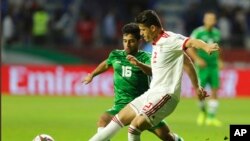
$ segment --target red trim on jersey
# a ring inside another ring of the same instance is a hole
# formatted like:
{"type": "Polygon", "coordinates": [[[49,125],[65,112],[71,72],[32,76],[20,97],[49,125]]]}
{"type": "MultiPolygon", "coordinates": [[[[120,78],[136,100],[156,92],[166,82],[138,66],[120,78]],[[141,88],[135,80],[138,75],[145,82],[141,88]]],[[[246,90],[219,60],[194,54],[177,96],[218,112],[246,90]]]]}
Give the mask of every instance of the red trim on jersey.
{"type": "Polygon", "coordinates": [[[161,34],[155,39],[157,40],[154,40],[152,44],[155,45],[156,45],[156,44],[159,40],[161,37],[165,37],[166,38],[170,36],[163,30],[159,33],[161,34]]]}
{"type": "Polygon", "coordinates": [[[182,48],[183,50],[187,50],[186,44],[187,42],[190,38],[187,38],[184,42],[182,46],[182,48]]]}

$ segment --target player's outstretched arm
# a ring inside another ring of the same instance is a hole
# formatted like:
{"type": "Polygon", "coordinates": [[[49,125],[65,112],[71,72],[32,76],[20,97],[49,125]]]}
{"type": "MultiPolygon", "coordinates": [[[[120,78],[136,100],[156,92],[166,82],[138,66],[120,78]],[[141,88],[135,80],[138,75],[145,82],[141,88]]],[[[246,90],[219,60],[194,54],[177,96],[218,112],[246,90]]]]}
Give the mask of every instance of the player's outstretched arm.
{"type": "Polygon", "coordinates": [[[152,75],[152,71],[150,66],[141,62],[138,60],[132,55],[127,55],[127,57],[126,57],[129,61],[130,63],[140,68],[144,73],[148,75],[152,75]]]}
{"type": "Polygon", "coordinates": [[[108,70],[109,67],[107,63],[106,64],[106,60],[105,60],[99,64],[95,69],[95,70],[88,74],[87,76],[83,78],[82,83],[87,84],[91,82],[95,76],[100,74],[108,70]]]}
{"type": "Polygon", "coordinates": [[[191,80],[193,86],[195,90],[195,92],[200,100],[204,100],[205,98],[209,96],[208,94],[207,96],[207,92],[201,87],[199,83],[197,74],[195,70],[195,68],[192,61],[186,53],[184,56],[184,69],[185,71],[188,75],[191,80]]]}
{"type": "Polygon", "coordinates": [[[190,56],[192,60],[194,60],[195,63],[200,67],[206,67],[207,65],[205,61],[200,57],[198,56],[195,48],[190,48],[186,50],[186,52],[188,55],[189,56],[190,56]]]}
{"type": "Polygon", "coordinates": [[[204,41],[197,39],[189,39],[186,44],[186,47],[189,48],[193,48],[202,49],[208,53],[209,54],[213,53],[211,52],[219,51],[220,49],[217,43],[209,44],[205,43],[204,41]]]}
{"type": "Polygon", "coordinates": [[[195,88],[199,88],[199,83],[195,68],[192,61],[186,53],[184,56],[184,70],[188,75],[194,88],[197,89],[195,88]]]}

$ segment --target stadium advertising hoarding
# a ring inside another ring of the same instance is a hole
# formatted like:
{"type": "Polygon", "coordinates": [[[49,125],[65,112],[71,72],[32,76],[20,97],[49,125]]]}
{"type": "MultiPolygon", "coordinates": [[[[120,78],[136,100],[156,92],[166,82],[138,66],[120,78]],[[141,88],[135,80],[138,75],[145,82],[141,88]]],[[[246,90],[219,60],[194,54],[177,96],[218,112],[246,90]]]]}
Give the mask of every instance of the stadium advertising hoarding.
{"type": "MultiPolygon", "coordinates": [[[[81,83],[82,78],[92,71],[96,66],[87,65],[71,66],[66,65],[64,66],[55,66],[51,65],[47,66],[26,65],[2,65],[1,68],[2,74],[1,80],[2,84],[1,90],[2,94],[11,95],[47,95],[70,96],[113,96],[113,72],[114,71],[110,70],[94,78],[93,82],[87,85],[81,83]]],[[[250,69],[226,69],[221,72],[221,87],[219,91],[219,97],[233,97],[250,96],[250,87],[246,85],[250,84],[250,79],[245,79],[250,77],[250,69]]],[[[187,75],[184,73],[182,84],[182,95],[186,97],[193,97],[194,95],[191,83],[187,75]]]]}
{"type": "Polygon", "coordinates": [[[97,77],[93,80],[93,82],[88,85],[83,85],[81,82],[82,78],[87,75],[90,71],[94,69],[94,67],[88,66],[2,66],[2,92],[13,95],[66,95],[64,96],[71,95],[108,95],[106,96],[112,95],[113,91],[111,90],[113,89],[112,82],[113,82],[112,77],[113,74],[112,71],[109,71],[104,74],[97,77]]]}

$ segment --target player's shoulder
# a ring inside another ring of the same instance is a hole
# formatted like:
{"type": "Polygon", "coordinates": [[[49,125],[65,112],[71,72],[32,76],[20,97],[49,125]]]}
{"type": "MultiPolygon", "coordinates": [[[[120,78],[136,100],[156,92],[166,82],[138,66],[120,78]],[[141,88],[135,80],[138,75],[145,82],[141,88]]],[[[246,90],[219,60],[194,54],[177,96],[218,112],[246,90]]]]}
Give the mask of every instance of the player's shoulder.
{"type": "Polygon", "coordinates": [[[170,31],[165,32],[169,35],[168,39],[167,37],[165,41],[171,41],[169,42],[176,41],[176,39],[179,40],[185,40],[187,37],[179,33],[177,33],[170,31]]]}
{"type": "Polygon", "coordinates": [[[202,26],[195,28],[192,32],[190,36],[192,38],[196,38],[205,32],[205,28],[202,26]]]}
{"type": "Polygon", "coordinates": [[[171,31],[166,31],[164,32],[167,36],[168,34],[168,37],[170,37],[177,34],[178,33],[175,33],[171,31]]]}
{"type": "Polygon", "coordinates": [[[204,32],[205,30],[204,26],[201,26],[196,28],[192,31],[194,32],[201,33],[199,32],[204,32]]]}
{"type": "Polygon", "coordinates": [[[179,33],[177,33],[170,31],[166,31],[166,33],[168,36],[169,37],[174,37],[185,36],[179,33]]]}
{"type": "Polygon", "coordinates": [[[213,27],[213,32],[220,34],[220,30],[216,27],[213,27]]]}

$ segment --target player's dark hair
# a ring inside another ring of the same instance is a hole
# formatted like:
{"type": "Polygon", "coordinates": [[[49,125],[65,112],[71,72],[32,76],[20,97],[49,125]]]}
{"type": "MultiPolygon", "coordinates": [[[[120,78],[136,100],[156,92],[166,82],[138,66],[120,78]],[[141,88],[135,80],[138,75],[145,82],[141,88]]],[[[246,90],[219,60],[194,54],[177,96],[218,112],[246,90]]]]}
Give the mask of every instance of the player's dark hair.
{"type": "Polygon", "coordinates": [[[217,12],[214,10],[211,9],[209,10],[204,11],[204,14],[202,15],[208,14],[212,14],[217,15],[217,12]]]}
{"type": "Polygon", "coordinates": [[[147,27],[151,27],[149,26],[154,25],[158,27],[162,28],[162,27],[159,16],[158,16],[156,12],[152,10],[146,10],[140,13],[139,14],[135,19],[135,22],[141,24],[145,25],[147,27]]]}
{"type": "Polygon", "coordinates": [[[122,34],[132,34],[138,41],[140,38],[140,31],[139,26],[135,23],[129,23],[125,25],[124,25],[122,29],[122,34]]]}

